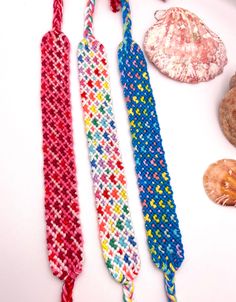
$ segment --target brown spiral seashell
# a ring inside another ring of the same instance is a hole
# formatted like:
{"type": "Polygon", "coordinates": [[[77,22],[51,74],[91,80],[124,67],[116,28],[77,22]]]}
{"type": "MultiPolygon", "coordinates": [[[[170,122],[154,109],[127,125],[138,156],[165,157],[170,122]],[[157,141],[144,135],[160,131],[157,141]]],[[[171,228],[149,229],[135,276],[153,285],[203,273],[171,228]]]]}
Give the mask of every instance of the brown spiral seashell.
{"type": "Polygon", "coordinates": [[[221,128],[225,136],[229,141],[232,144],[236,147],[236,75],[234,75],[231,79],[230,84],[230,88],[231,88],[226,94],[223,100],[220,105],[219,110],[219,120],[221,128]]]}
{"type": "Polygon", "coordinates": [[[224,67],[227,63],[226,49],[221,39],[203,23],[201,19],[193,13],[183,8],[176,7],[166,10],[161,10],[156,12],[155,16],[157,21],[145,34],[144,45],[145,52],[150,61],[156,66],[159,71],[171,78],[186,83],[196,83],[210,80],[222,73],[224,67]]]}
{"type": "Polygon", "coordinates": [[[210,165],[206,171],[203,178],[203,182],[205,190],[209,198],[214,202],[220,205],[227,206],[236,206],[236,160],[228,159],[218,160],[216,163],[210,165]]]}

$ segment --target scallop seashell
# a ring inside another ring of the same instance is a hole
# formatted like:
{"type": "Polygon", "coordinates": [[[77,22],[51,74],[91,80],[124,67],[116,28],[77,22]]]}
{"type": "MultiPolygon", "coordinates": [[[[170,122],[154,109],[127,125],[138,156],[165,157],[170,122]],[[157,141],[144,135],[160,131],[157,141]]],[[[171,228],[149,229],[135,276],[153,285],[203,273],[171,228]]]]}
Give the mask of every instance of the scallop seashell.
{"type": "Polygon", "coordinates": [[[232,144],[236,147],[236,76],[233,76],[230,82],[230,88],[231,88],[226,94],[223,100],[220,105],[219,110],[219,120],[221,128],[225,136],[229,141],[232,144]]]}
{"type": "Polygon", "coordinates": [[[193,13],[185,9],[176,7],[165,10],[157,11],[155,16],[157,21],[145,34],[144,43],[145,52],[151,62],[157,67],[159,71],[171,78],[182,82],[191,83],[196,83],[204,81],[208,81],[214,78],[223,72],[223,68],[227,63],[226,49],[221,39],[204,24],[202,20],[193,13]]]}
{"type": "Polygon", "coordinates": [[[203,180],[205,190],[209,198],[214,202],[221,205],[226,206],[236,206],[236,160],[228,159],[218,160],[215,164],[210,165],[204,175],[203,180]]]}

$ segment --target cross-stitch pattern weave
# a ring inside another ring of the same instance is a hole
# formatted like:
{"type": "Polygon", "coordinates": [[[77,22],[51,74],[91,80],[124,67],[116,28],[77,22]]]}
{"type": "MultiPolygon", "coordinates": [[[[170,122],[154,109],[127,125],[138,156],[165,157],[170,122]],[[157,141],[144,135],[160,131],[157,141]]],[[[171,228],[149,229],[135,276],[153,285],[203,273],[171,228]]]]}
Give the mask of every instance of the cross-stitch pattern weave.
{"type": "Polygon", "coordinates": [[[108,71],[107,57],[103,45],[94,38],[92,26],[95,0],[88,0],[87,4],[85,18],[85,27],[84,38],[78,48],[78,63],[81,95],[85,127],[87,137],[96,205],[98,217],[99,231],[100,239],[104,258],[108,269],[114,279],[123,285],[123,301],[128,302],[133,301],[133,292],[134,290],[133,281],[140,269],[140,261],[128,204],[126,188],[126,181],[118,143],[116,127],[113,113],[111,95],[108,71]]]}
{"type": "Polygon", "coordinates": [[[121,0],[124,29],[124,39],[120,46],[118,51],[119,67],[121,75],[121,82],[123,86],[127,106],[135,160],[138,183],[145,222],[148,244],[152,259],[156,266],[163,271],[164,275],[166,293],[168,297],[168,301],[176,301],[174,279],[176,270],[179,268],[184,259],[184,253],[176,210],[169,175],[165,158],[157,115],[155,107],[155,102],[150,84],[146,61],[143,53],[138,44],[133,41],[131,31],[131,23],[130,9],[128,0],[121,0]]]}
{"type": "Polygon", "coordinates": [[[75,279],[81,271],[82,267],[82,240],[81,229],[79,219],[79,210],[77,190],[76,171],[73,147],[72,124],[69,79],[70,72],[69,61],[70,45],[66,36],[61,32],[62,14],[62,1],[54,1],[54,8],[53,29],[43,37],[41,45],[41,58],[42,62],[41,81],[41,100],[43,132],[44,172],[45,196],[45,212],[47,237],[48,257],[53,274],[64,281],[61,299],[62,302],[72,302],[72,293],[75,279]]]}

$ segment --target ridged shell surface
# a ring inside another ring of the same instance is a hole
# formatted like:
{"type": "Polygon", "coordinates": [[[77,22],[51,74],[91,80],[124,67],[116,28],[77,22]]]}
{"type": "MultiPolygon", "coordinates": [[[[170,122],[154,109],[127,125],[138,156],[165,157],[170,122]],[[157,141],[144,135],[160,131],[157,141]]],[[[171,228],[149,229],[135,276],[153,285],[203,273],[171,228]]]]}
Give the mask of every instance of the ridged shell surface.
{"type": "Polygon", "coordinates": [[[223,100],[220,105],[219,112],[219,120],[221,128],[225,136],[231,144],[233,144],[236,148],[236,88],[233,88],[226,94],[223,100]]]}
{"type": "Polygon", "coordinates": [[[230,81],[229,88],[229,89],[236,88],[236,74],[233,76],[232,77],[230,81]]]}
{"type": "Polygon", "coordinates": [[[205,190],[209,198],[214,202],[220,205],[227,206],[236,206],[236,160],[228,159],[218,160],[216,163],[210,165],[204,175],[203,180],[205,190]]]}
{"type": "Polygon", "coordinates": [[[185,9],[176,7],[165,10],[157,11],[155,16],[157,21],[155,25],[150,28],[145,35],[144,44],[145,52],[151,62],[157,67],[159,71],[171,78],[182,82],[191,83],[196,83],[211,80],[223,72],[223,68],[227,63],[227,58],[225,46],[220,38],[204,24],[202,20],[193,13],[185,9]]]}

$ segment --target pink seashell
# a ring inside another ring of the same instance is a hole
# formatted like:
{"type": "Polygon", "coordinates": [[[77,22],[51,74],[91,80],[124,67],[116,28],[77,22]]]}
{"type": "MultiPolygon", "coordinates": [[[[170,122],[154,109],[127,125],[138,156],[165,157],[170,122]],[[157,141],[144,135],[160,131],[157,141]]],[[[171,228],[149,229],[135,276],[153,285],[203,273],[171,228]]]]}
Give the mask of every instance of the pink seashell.
{"type": "Polygon", "coordinates": [[[210,165],[204,175],[203,180],[205,190],[209,198],[216,203],[221,205],[228,206],[236,206],[236,160],[228,159],[218,160],[215,164],[210,165]]]}
{"type": "Polygon", "coordinates": [[[145,33],[144,46],[145,52],[151,62],[157,67],[159,71],[171,78],[186,83],[196,83],[204,81],[208,81],[214,78],[223,72],[223,68],[227,63],[226,49],[221,39],[204,24],[201,19],[191,12],[185,9],[176,7],[165,10],[157,11],[155,15],[157,22],[145,33]]]}

